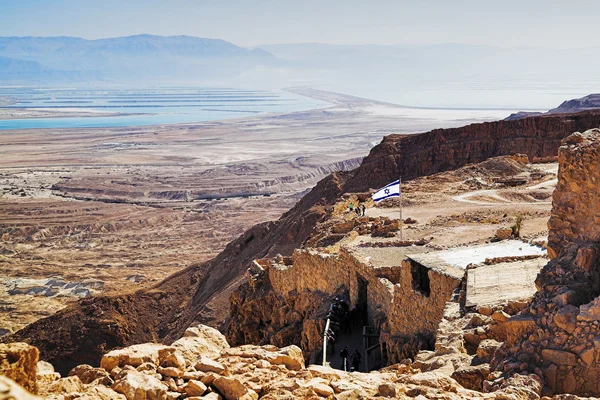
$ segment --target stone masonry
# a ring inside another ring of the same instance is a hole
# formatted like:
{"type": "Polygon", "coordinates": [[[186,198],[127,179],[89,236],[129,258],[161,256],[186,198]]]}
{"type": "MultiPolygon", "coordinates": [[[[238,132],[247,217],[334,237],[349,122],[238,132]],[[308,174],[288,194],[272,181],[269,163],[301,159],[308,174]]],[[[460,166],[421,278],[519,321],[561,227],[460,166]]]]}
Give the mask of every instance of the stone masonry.
{"type": "Polygon", "coordinates": [[[533,373],[542,377],[545,385],[541,394],[566,393],[590,396],[600,396],[600,254],[600,187],[600,130],[596,129],[581,133],[577,132],[565,139],[559,151],[559,181],[553,196],[553,207],[550,221],[549,253],[553,259],[542,269],[536,281],[538,290],[530,306],[523,312],[507,321],[507,340],[492,362],[492,368],[507,373],[533,373]]]}

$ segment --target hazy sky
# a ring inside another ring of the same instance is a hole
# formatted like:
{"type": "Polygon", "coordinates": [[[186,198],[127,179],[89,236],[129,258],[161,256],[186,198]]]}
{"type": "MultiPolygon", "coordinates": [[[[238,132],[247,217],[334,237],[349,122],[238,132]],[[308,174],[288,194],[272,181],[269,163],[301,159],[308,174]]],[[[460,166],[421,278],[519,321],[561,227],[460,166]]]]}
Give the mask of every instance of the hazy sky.
{"type": "Polygon", "coordinates": [[[224,39],[243,46],[276,43],[311,42],[343,44],[421,44],[450,42],[504,46],[582,47],[600,45],[598,18],[600,14],[600,1],[592,0],[378,0],[0,0],[0,36],[76,36],[93,39],[147,33],[161,35],[187,35],[224,39]]]}

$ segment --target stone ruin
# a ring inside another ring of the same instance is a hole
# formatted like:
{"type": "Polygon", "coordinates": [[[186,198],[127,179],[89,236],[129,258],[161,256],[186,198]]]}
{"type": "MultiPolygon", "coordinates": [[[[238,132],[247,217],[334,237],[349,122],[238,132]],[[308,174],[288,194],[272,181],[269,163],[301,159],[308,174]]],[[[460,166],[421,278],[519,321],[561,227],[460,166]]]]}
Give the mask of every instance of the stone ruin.
{"type": "Polygon", "coordinates": [[[566,393],[588,396],[600,396],[600,181],[600,128],[581,133],[577,132],[565,139],[559,150],[559,165],[558,184],[553,195],[553,204],[549,227],[548,253],[552,259],[542,270],[536,280],[537,292],[528,308],[509,321],[506,341],[491,363],[492,368],[511,374],[517,372],[521,374],[534,373],[544,378],[543,395],[566,393]]]}

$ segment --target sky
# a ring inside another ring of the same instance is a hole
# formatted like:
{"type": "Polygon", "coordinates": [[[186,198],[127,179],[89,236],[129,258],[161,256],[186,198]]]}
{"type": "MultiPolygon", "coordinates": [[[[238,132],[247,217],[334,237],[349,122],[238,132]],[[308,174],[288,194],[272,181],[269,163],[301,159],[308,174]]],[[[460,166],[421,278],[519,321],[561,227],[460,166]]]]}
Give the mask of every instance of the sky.
{"type": "Polygon", "coordinates": [[[600,46],[597,17],[600,13],[600,1],[593,0],[379,0],[0,0],[0,36],[75,36],[90,39],[123,36],[146,33],[160,35],[185,35],[223,39],[242,46],[251,47],[263,44],[309,42],[339,44],[414,44],[459,43],[508,47],[525,46],[561,48],[600,46]]]}

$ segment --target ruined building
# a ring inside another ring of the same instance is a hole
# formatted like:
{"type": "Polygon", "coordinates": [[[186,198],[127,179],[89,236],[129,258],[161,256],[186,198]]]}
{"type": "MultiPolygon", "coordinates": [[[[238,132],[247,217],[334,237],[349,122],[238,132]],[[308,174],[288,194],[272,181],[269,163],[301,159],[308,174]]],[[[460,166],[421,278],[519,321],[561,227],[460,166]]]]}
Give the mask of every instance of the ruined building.
{"type": "Polygon", "coordinates": [[[600,262],[600,188],[600,130],[594,129],[583,133],[576,133],[565,139],[559,150],[559,179],[553,198],[552,215],[549,222],[549,254],[553,259],[543,268],[536,281],[538,290],[530,306],[512,323],[516,328],[496,356],[492,366],[499,370],[524,373],[537,373],[544,376],[546,394],[561,393],[595,396],[600,395],[600,262]]]}

